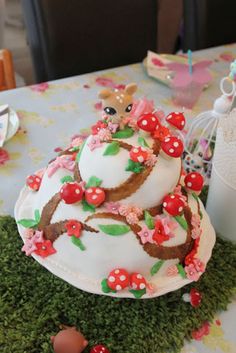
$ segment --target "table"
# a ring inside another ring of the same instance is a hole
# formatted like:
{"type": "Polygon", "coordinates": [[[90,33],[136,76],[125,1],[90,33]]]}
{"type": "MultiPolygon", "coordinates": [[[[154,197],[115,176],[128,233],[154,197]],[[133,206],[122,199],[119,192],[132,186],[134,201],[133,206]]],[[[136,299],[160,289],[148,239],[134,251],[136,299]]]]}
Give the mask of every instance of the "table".
{"type": "MultiPolygon", "coordinates": [[[[73,77],[4,92],[0,93],[0,104],[8,103],[18,114],[20,121],[20,129],[16,135],[0,149],[0,215],[8,214],[13,215],[14,204],[21,188],[25,182],[26,176],[46,165],[47,162],[55,156],[55,152],[66,146],[73,135],[88,133],[88,127],[98,119],[101,105],[97,97],[99,90],[105,86],[114,87],[132,82],[137,82],[139,86],[137,97],[145,96],[154,100],[156,107],[162,107],[166,114],[177,109],[172,106],[170,89],[148,77],[142,64],[135,64],[127,66],[73,77]]],[[[236,353],[236,339],[235,335],[236,321],[236,299],[230,306],[227,312],[219,313],[211,325],[210,334],[199,341],[193,341],[182,349],[182,353],[236,353]]],[[[192,111],[185,112],[189,122],[201,111],[211,109],[214,101],[220,94],[219,83],[221,78],[228,75],[229,63],[236,58],[236,44],[205,50],[194,53],[194,57],[212,59],[213,63],[211,67],[214,77],[214,81],[202,94],[199,101],[192,111]]]]}

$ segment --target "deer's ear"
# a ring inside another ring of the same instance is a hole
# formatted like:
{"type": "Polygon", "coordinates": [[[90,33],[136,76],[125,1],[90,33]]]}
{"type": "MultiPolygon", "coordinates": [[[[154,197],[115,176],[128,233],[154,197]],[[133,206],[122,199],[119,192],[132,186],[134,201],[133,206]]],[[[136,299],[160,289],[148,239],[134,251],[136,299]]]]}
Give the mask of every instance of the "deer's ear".
{"type": "Polygon", "coordinates": [[[129,83],[131,84],[126,85],[125,89],[125,93],[130,94],[128,95],[133,95],[137,90],[137,84],[133,83],[129,83]]]}
{"type": "Polygon", "coordinates": [[[105,89],[101,91],[98,96],[100,99],[105,99],[109,98],[112,94],[113,92],[111,90],[105,89]]]}

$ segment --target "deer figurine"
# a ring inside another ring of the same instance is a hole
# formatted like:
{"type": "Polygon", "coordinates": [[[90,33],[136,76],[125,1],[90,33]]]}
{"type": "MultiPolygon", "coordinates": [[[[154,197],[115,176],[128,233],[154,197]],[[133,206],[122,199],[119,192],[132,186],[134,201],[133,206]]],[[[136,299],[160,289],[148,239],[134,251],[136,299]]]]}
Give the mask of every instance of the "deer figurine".
{"type": "Polygon", "coordinates": [[[110,89],[104,89],[99,93],[99,97],[102,101],[102,106],[105,113],[108,118],[108,121],[111,121],[112,123],[119,124],[120,129],[123,129],[125,125],[125,118],[128,117],[132,109],[133,101],[133,95],[137,90],[137,85],[134,83],[129,83],[125,88],[121,90],[115,89],[114,91],[110,89]]]}

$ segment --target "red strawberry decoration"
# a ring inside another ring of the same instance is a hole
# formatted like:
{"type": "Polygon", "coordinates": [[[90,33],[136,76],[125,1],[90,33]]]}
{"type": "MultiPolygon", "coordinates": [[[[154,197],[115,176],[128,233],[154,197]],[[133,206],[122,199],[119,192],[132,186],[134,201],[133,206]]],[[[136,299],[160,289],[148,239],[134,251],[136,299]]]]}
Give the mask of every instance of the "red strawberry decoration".
{"type": "Polygon", "coordinates": [[[97,345],[93,347],[92,348],[90,351],[90,353],[110,353],[110,352],[107,347],[101,344],[97,345]]]}
{"type": "Polygon", "coordinates": [[[84,191],[83,190],[82,186],[79,183],[75,182],[67,182],[69,183],[64,183],[60,190],[60,194],[62,201],[63,199],[66,204],[73,204],[82,200],[84,191]]]}
{"type": "Polygon", "coordinates": [[[29,176],[28,176],[26,180],[26,182],[27,186],[33,190],[38,191],[40,187],[42,180],[42,178],[34,174],[29,176]]]}
{"type": "Polygon", "coordinates": [[[129,276],[128,272],[124,269],[120,268],[117,268],[110,272],[107,279],[107,284],[110,289],[117,291],[119,291],[125,288],[129,285],[129,276]]]}
{"type": "Polygon", "coordinates": [[[88,203],[96,207],[97,207],[102,204],[105,200],[105,193],[103,189],[99,187],[89,187],[85,192],[85,198],[88,203]]]}
{"type": "Polygon", "coordinates": [[[148,154],[147,150],[143,147],[133,147],[130,151],[130,158],[132,161],[142,163],[147,160],[148,156],[148,154]]]}

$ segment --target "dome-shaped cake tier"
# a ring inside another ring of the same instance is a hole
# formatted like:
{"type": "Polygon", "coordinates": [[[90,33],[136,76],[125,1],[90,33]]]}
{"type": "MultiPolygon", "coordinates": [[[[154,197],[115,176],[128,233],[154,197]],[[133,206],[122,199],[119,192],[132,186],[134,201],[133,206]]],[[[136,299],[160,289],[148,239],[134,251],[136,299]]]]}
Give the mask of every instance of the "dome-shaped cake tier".
{"type": "Polygon", "coordinates": [[[181,140],[172,134],[164,124],[159,122],[155,115],[142,116],[141,124],[146,128],[146,120],[155,123],[154,131],[149,133],[141,128],[122,127],[108,120],[101,121],[92,127],[92,133],[82,145],[80,138],[54,160],[44,169],[27,178],[27,186],[23,188],[16,204],[15,214],[21,236],[24,242],[23,250],[27,255],[31,255],[51,272],[79,288],[94,293],[122,297],[151,298],[179,288],[193,280],[197,280],[204,271],[215,241],[215,234],[205,210],[194,189],[195,181],[198,177],[197,173],[188,177],[185,185],[181,177],[182,172],[180,155],[183,148],[181,140]]]}

